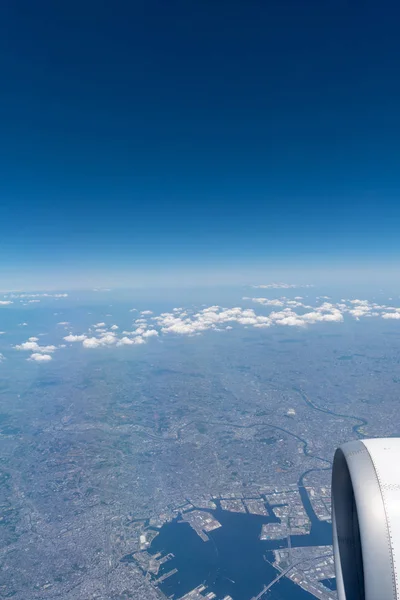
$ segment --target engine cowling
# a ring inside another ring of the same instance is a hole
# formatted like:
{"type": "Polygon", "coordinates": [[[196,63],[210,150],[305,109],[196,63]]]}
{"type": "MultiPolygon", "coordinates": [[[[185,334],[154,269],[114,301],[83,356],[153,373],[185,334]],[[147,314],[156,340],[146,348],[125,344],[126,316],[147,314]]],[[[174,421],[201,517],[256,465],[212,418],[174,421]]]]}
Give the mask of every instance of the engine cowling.
{"type": "Polygon", "coordinates": [[[332,507],[333,541],[337,586],[339,600],[400,600],[400,438],[376,438],[349,442],[338,448],[334,457],[332,477],[332,507]]]}

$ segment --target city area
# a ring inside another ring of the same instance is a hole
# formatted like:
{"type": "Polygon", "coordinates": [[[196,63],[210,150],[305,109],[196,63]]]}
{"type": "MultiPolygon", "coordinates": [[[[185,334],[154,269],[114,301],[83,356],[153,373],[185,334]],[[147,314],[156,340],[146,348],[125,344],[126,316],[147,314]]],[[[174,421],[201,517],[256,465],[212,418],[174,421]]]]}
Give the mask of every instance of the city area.
{"type": "Polygon", "coordinates": [[[332,459],[336,447],[349,439],[397,434],[397,401],[400,381],[397,325],[385,320],[314,325],[312,329],[275,328],[268,331],[240,328],[198,336],[155,338],[141,346],[89,349],[66,346],[53,361],[41,365],[27,361],[21,351],[7,349],[32,336],[47,336],[52,342],[64,321],[110,322],[133,317],[126,307],[93,306],[76,308],[26,314],[24,321],[16,310],[9,318],[0,376],[0,466],[1,546],[0,595],[15,600],[144,600],[214,597],[219,600],[331,599],[336,596],[331,553],[330,486],[332,459]],[[121,316],[107,317],[110,310],[121,316]]]}

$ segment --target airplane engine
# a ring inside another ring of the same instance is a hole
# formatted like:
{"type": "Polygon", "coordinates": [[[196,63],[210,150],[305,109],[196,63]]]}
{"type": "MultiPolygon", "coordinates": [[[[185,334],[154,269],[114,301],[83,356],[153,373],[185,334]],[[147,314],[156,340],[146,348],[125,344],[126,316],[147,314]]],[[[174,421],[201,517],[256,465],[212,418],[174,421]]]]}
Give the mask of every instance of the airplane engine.
{"type": "Polygon", "coordinates": [[[377,438],[353,441],[343,445],[337,449],[334,458],[332,477],[332,506],[333,540],[337,587],[339,600],[400,600],[400,438],[377,438]]]}

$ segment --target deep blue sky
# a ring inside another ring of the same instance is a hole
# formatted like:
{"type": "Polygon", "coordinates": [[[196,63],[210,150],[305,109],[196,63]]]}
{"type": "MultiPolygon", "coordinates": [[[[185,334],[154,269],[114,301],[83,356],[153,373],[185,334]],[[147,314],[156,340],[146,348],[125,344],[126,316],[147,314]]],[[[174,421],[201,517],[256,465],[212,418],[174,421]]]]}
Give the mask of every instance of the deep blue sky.
{"type": "Polygon", "coordinates": [[[105,285],[114,270],[126,279],[139,270],[231,268],[279,265],[356,264],[372,259],[385,263],[399,259],[400,123],[400,6],[398,2],[301,0],[181,0],[105,1],[3,0],[0,9],[0,257],[1,286],[29,284],[60,281],[63,267],[71,280],[96,272],[105,285]]]}

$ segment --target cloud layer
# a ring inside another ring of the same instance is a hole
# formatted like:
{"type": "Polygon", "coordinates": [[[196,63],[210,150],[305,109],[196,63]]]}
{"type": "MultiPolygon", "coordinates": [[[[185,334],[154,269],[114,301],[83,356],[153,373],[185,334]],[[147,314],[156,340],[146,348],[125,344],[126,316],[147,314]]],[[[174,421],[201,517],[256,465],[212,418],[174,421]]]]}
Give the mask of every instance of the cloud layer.
{"type": "MultiPolygon", "coordinates": [[[[111,324],[101,321],[90,326],[87,331],[75,331],[67,321],[58,322],[57,325],[68,326],[67,335],[64,329],[62,340],[57,337],[55,344],[39,345],[40,338],[33,336],[14,346],[14,350],[31,353],[28,360],[39,362],[49,362],[56,351],[66,347],[73,348],[77,345],[86,350],[105,348],[131,347],[152,343],[159,337],[200,335],[207,331],[222,332],[241,327],[267,330],[273,327],[292,327],[305,328],[321,323],[339,324],[346,319],[353,319],[357,321],[367,318],[381,318],[387,321],[400,320],[400,308],[387,304],[381,304],[367,299],[342,299],[334,303],[328,296],[320,296],[313,300],[299,296],[274,298],[259,296],[243,298],[245,306],[226,307],[215,305],[198,308],[177,307],[168,312],[155,315],[149,310],[142,310],[129,329],[123,329],[116,323],[111,324]]],[[[268,284],[269,287],[294,287],[288,284],[268,284]]]]}

